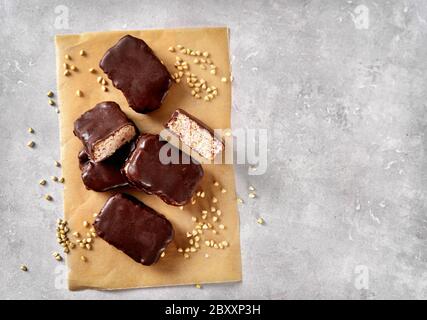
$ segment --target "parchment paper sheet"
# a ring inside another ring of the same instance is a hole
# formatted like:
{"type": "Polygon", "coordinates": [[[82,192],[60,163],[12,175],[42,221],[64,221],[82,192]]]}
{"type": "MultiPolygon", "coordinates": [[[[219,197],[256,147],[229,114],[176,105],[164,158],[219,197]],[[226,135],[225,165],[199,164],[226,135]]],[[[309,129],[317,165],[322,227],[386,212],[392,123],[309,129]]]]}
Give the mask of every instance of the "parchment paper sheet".
{"type": "MultiPolygon", "coordinates": [[[[199,29],[182,29],[88,33],[76,35],[60,35],[56,37],[57,82],[60,105],[61,162],[65,179],[64,194],[64,215],[72,230],[85,235],[86,231],[82,224],[84,220],[94,222],[93,214],[99,211],[111,193],[100,193],[86,190],[81,180],[77,156],[82,147],[81,143],[73,134],[73,123],[82,113],[101,101],[108,100],[116,101],[122,109],[136,124],[142,132],[159,133],[165,123],[176,108],[181,107],[214,128],[230,128],[231,84],[220,82],[220,77],[230,75],[228,28],[201,28],[199,29]],[[109,79],[108,92],[103,92],[95,79],[99,76],[107,78],[97,64],[107,49],[116,43],[118,39],[127,33],[145,40],[172,73],[177,71],[173,66],[176,54],[168,51],[168,47],[180,44],[193,50],[208,51],[218,68],[219,77],[211,75],[208,70],[202,70],[191,62],[194,57],[179,55],[189,62],[192,72],[207,80],[209,84],[219,88],[219,96],[211,102],[193,99],[184,77],[180,84],[173,84],[161,108],[147,115],[138,114],[128,107],[126,100],[121,92],[113,87],[109,79]],[[63,62],[76,66],[78,70],[67,77],[63,75],[63,62]],[[97,74],[88,73],[88,68],[96,68],[97,74]],[[70,54],[72,61],[65,61],[64,54],[70,54]],[[76,90],[83,91],[83,97],[76,97],[76,90]],[[86,56],[78,55],[81,49],[86,50],[86,56]]],[[[239,226],[235,189],[233,165],[203,165],[205,172],[202,187],[206,194],[204,199],[199,199],[195,205],[187,204],[182,211],[177,207],[169,206],[155,196],[137,192],[130,192],[148,205],[164,215],[172,222],[176,234],[173,242],[166,251],[166,255],[155,265],[148,267],[138,264],[121,252],[97,237],[92,251],[87,251],[80,248],[72,250],[67,259],[70,291],[87,288],[112,289],[236,281],[241,280],[241,268],[239,226]],[[217,207],[223,211],[219,222],[226,226],[225,230],[219,230],[218,236],[209,231],[205,232],[205,239],[226,240],[230,243],[230,247],[224,250],[205,247],[204,240],[200,241],[201,249],[186,260],[182,254],[177,252],[177,248],[189,246],[185,233],[193,229],[192,215],[201,218],[201,208],[210,208],[210,199],[214,194],[218,199],[217,207]],[[215,179],[228,191],[222,194],[219,188],[212,185],[215,179]],[[80,260],[82,254],[89,260],[85,263],[80,260]],[[209,253],[209,258],[205,258],[205,253],[209,253]]]]}

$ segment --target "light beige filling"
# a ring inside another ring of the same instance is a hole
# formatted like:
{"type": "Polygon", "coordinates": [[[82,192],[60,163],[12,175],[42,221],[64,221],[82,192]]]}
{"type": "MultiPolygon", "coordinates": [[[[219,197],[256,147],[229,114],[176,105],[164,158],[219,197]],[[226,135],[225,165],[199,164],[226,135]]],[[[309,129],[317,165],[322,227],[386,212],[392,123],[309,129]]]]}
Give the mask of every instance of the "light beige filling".
{"type": "Polygon", "coordinates": [[[134,137],[136,133],[134,125],[126,125],[107,138],[97,143],[94,148],[94,161],[98,162],[103,160],[115,153],[115,151],[128,142],[134,137]]]}
{"type": "Polygon", "coordinates": [[[217,154],[221,152],[223,148],[223,144],[217,139],[213,137],[209,131],[200,126],[194,121],[187,116],[183,114],[179,113],[175,120],[168,124],[168,128],[175,134],[176,134],[183,143],[198,153],[205,158],[209,160],[213,160],[217,154]]]}

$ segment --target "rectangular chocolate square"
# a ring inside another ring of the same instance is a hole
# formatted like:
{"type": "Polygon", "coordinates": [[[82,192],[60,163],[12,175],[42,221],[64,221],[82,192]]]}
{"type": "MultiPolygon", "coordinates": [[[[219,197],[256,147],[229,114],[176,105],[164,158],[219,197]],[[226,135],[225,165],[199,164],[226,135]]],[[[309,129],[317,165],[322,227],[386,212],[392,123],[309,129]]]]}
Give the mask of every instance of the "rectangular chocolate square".
{"type": "Polygon", "coordinates": [[[205,159],[212,161],[224,148],[223,142],[215,136],[214,131],[208,126],[187,112],[181,109],[177,109],[173,114],[170,119],[165,125],[166,129],[177,137],[179,141],[189,148],[191,152],[195,152],[205,159]]]}
{"type": "Polygon", "coordinates": [[[94,225],[97,234],[103,239],[111,245],[122,251],[137,262],[148,266],[157,262],[161,254],[172,240],[174,235],[174,231],[172,225],[165,217],[135,198],[127,194],[119,193],[109,198],[103,207],[95,220],[94,225]]]}
{"type": "Polygon", "coordinates": [[[139,137],[134,150],[127,160],[123,168],[125,174],[130,185],[149,194],[155,194],[168,204],[176,206],[181,206],[185,204],[190,200],[203,176],[204,172],[202,166],[187,155],[166,142],[161,140],[159,135],[148,134],[144,134],[139,137]],[[168,159],[160,159],[163,157],[167,158],[169,155],[168,151],[176,153],[177,157],[173,158],[171,163],[163,163],[162,161],[168,159]]]}
{"type": "Polygon", "coordinates": [[[102,161],[110,156],[118,149],[126,143],[132,140],[138,132],[136,127],[132,121],[127,118],[126,114],[122,111],[117,103],[110,101],[105,101],[98,104],[93,108],[81,115],[74,123],[74,133],[82,142],[89,157],[96,162],[102,161]]]}
{"type": "Polygon", "coordinates": [[[133,149],[135,143],[131,142],[121,147],[110,157],[100,162],[95,162],[90,159],[84,148],[78,155],[79,163],[79,167],[82,171],[81,176],[83,182],[87,189],[102,192],[121,187],[127,186],[128,184],[126,177],[121,171],[121,169],[124,164],[126,159],[133,149]]]}
{"type": "Polygon", "coordinates": [[[161,103],[166,95],[171,83],[171,78],[169,72],[163,64],[157,57],[149,46],[141,39],[128,35],[126,35],[105,53],[99,64],[100,68],[108,75],[115,87],[122,91],[127,100],[130,107],[139,113],[147,113],[159,108],[161,103]]]}

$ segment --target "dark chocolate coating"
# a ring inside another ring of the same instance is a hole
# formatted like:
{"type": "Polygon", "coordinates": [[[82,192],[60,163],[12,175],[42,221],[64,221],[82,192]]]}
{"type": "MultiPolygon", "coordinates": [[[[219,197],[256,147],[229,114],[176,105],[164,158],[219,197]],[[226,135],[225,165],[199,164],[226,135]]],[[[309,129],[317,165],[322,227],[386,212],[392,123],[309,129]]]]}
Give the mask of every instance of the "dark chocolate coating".
{"type": "Polygon", "coordinates": [[[127,186],[128,184],[126,177],[122,174],[121,169],[130,153],[133,149],[135,143],[127,143],[119,149],[110,157],[100,162],[91,161],[84,148],[78,155],[79,161],[79,166],[82,171],[81,178],[87,189],[99,192],[110,190],[115,188],[127,186]]]}
{"type": "Polygon", "coordinates": [[[99,103],[93,108],[82,114],[74,123],[74,135],[78,137],[82,142],[88,155],[92,159],[94,159],[94,148],[96,143],[105,139],[127,125],[133,125],[137,133],[138,131],[133,122],[127,118],[126,114],[122,111],[117,103],[110,101],[105,101],[99,103]]]}
{"type": "Polygon", "coordinates": [[[101,210],[94,222],[94,227],[98,236],[110,244],[123,252],[137,262],[148,266],[158,261],[161,254],[172,240],[174,235],[174,231],[172,225],[165,217],[135,198],[127,194],[119,193],[109,198],[101,210]]]}
{"type": "Polygon", "coordinates": [[[139,113],[147,113],[159,108],[171,84],[171,78],[169,72],[157,57],[149,46],[143,40],[127,35],[120,39],[117,43],[106,52],[99,64],[100,68],[108,75],[115,87],[122,91],[127,100],[130,107],[139,113]]]}
{"type": "Polygon", "coordinates": [[[135,149],[126,161],[123,171],[132,186],[149,194],[155,194],[168,204],[178,206],[186,204],[191,198],[204,174],[202,166],[191,158],[166,142],[159,140],[159,135],[143,134],[139,138],[136,144],[135,149]],[[160,149],[167,144],[169,148],[174,149],[179,155],[181,162],[177,164],[162,164],[159,157],[160,149]]]}
{"type": "Polygon", "coordinates": [[[82,170],[83,170],[84,166],[90,161],[90,159],[85,149],[83,149],[79,152],[78,156],[79,164],[79,169],[82,170]]]}

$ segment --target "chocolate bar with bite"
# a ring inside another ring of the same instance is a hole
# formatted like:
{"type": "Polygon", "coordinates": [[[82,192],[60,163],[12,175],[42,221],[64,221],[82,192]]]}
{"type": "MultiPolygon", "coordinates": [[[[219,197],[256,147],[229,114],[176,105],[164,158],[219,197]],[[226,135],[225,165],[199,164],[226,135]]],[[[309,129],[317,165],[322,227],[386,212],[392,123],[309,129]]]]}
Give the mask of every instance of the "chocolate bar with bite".
{"type": "Polygon", "coordinates": [[[117,103],[110,101],[105,101],[98,104],[93,108],[81,115],[74,123],[74,133],[82,142],[87,153],[92,161],[97,162],[104,160],[114,154],[119,148],[133,139],[139,131],[131,120],[127,118],[126,114],[122,111],[117,103]]]}
{"type": "Polygon", "coordinates": [[[123,170],[130,185],[149,194],[155,194],[168,204],[176,206],[181,206],[187,203],[191,198],[204,174],[202,166],[187,155],[166,142],[160,140],[160,135],[144,134],[139,137],[134,150],[127,160],[122,170],[123,170]],[[168,150],[171,155],[173,150],[179,161],[172,161],[166,164],[167,161],[161,159],[162,156],[168,156],[168,150]]]}
{"type": "Polygon", "coordinates": [[[148,113],[160,107],[161,103],[166,95],[171,84],[171,77],[167,69],[154,53],[150,47],[141,39],[128,35],[120,39],[117,43],[106,52],[99,64],[100,68],[108,75],[115,87],[122,91],[127,100],[130,107],[139,113],[148,113]]]}
{"type": "Polygon", "coordinates": [[[109,198],[103,207],[95,220],[94,225],[97,235],[113,246],[120,250],[137,262],[148,266],[157,262],[161,255],[173,238],[174,232],[172,225],[165,217],[132,196],[127,194],[119,193],[109,198]]]}
{"type": "Polygon", "coordinates": [[[191,152],[195,152],[205,159],[212,161],[224,148],[224,143],[216,137],[212,129],[201,121],[185,111],[181,109],[177,109],[165,125],[165,128],[179,139],[179,141],[189,148],[191,152]]]}
{"type": "Polygon", "coordinates": [[[81,175],[82,180],[87,189],[102,192],[121,187],[127,186],[128,184],[126,177],[122,174],[121,169],[134,146],[135,143],[131,142],[126,144],[119,149],[110,157],[100,162],[95,162],[90,159],[87,153],[84,149],[78,154],[79,166],[82,172],[81,175]]]}

